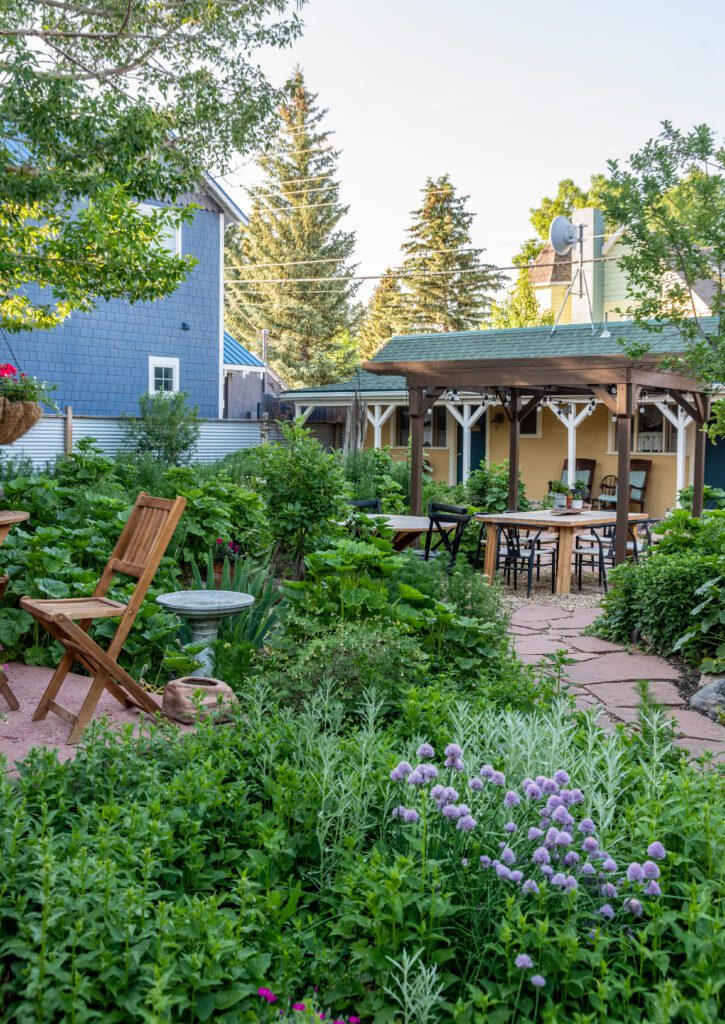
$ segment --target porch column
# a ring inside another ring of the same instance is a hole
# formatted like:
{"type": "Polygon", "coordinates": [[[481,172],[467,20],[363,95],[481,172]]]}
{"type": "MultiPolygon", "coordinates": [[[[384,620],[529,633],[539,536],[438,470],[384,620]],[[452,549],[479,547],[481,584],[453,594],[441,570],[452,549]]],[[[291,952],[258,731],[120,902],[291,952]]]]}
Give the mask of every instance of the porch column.
{"type": "Polygon", "coordinates": [[[705,446],[706,438],[703,429],[709,420],[711,411],[710,406],[711,400],[709,395],[699,392],[693,392],[692,401],[688,400],[682,392],[670,389],[670,393],[677,403],[679,407],[691,417],[696,426],[693,465],[693,495],[692,512],[694,516],[700,516],[703,510],[704,494],[705,446]]]}
{"type": "Polygon", "coordinates": [[[681,508],[680,493],[686,484],[685,464],[686,460],[686,435],[687,427],[693,422],[692,418],[683,408],[678,406],[676,412],[663,402],[655,402],[656,406],[662,414],[672,425],[676,431],[676,506],[681,508]]]}
{"type": "Polygon", "coordinates": [[[552,412],[567,429],[567,485],[572,488],[576,480],[576,433],[578,426],[595,410],[591,403],[587,403],[577,415],[575,403],[569,403],[569,412],[562,412],[558,404],[551,404],[550,407],[552,412]]]}
{"type": "Polygon", "coordinates": [[[301,403],[295,402],[295,420],[299,420],[303,424],[307,421],[313,410],[314,406],[301,403]]]}
{"type": "Polygon", "coordinates": [[[518,511],[518,487],[520,444],[520,393],[518,388],[512,388],[509,406],[510,426],[509,449],[509,472],[508,505],[509,511],[518,511]]]}
{"type": "Polygon", "coordinates": [[[374,404],[372,411],[369,405],[367,408],[367,418],[374,430],[374,437],[373,446],[376,450],[382,447],[382,427],[386,423],[393,413],[396,407],[393,405],[384,406],[381,404],[374,404]]]}
{"type": "Polygon", "coordinates": [[[632,432],[632,422],[634,411],[634,401],[633,386],[628,383],[618,383],[616,399],[617,407],[617,418],[616,429],[618,456],[618,469],[614,564],[621,564],[626,561],[627,553],[630,495],[630,467],[632,432]]]}
{"type": "Polygon", "coordinates": [[[471,428],[485,412],[490,403],[482,402],[478,406],[468,403],[461,405],[460,410],[454,403],[446,403],[446,407],[462,429],[462,482],[466,482],[470,475],[471,447],[471,428]]]}

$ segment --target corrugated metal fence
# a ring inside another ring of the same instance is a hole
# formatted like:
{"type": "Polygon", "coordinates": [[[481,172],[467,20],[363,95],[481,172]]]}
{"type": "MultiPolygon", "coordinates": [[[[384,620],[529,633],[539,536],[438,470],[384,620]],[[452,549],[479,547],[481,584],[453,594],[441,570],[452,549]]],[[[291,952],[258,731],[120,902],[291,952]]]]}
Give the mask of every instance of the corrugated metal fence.
{"type": "MultiPolygon", "coordinates": [[[[21,456],[30,458],[35,466],[42,467],[62,453],[76,450],[80,439],[92,437],[106,454],[111,455],[124,448],[124,434],[121,418],[75,416],[71,411],[63,415],[45,416],[26,434],[10,445],[3,445],[0,451],[6,458],[21,456]]],[[[240,449],[254,447],[268,440],[279,440],[279,432],[275,424],[258,420],[203,420],[201,424],[200,436],[195,457],[200,461],[211,462],[240,449]]]]}

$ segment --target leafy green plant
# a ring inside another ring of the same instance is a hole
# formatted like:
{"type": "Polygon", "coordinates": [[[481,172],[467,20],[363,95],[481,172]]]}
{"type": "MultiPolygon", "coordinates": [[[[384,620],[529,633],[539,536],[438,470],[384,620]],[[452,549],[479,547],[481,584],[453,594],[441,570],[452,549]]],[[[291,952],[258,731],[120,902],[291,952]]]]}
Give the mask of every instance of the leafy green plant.
{"type": "Polygon", "coordinates": [[[682,652],[690,660],[703,658],[700,666],[703,672],[716,673],[725,673],[725,557],[720,562],[720,573],[700,586],[695,592],[695,598],[699,599],[699,603],[692,609],[690,616],[695,624],[674,644],[674,650],[682,652]]]}
{"type": "MultiPolygon", "coordinates": [[[[703,502],[705,509],[725,509],[725,489],[711,486],[706,484],[703,489],[703,502]]],[[[680,505],[685,509],[691,512],[692,508],[693,494],[693,488],[691,484],[678,491],[678,497],[680,505]]]]}
{"type": "Polygon", "coordinates": [[[199,439],[200,425],[198,409],[187,404],[187,395],[181,391],[173,393],[161,392],[153,394],[142,394],[139,398],[139,418],[125,417],[123,422],[126,444],[133,452],[150,456],[165,465],[185,465],[191,462],[199,439]]]}
{"type": "Polygon", "coordinates": [[[57,384],[51,384],[18,372],[17,368],[10,363],[0,364],[0,396],[11,402],[25,402],[42,403],[55,412],[57,407],[51,396],[53,391],[57,389],[57,384]]]}
{"type": "MultiPolygon", "coordinates": [[[[469,503],[482,512],[491,513],[506,511],[508,507],[508,460],[498,463],[483,464],[471,473],[466,484],[466,489],[469,503]]],[[[530,506],[525,494],[525,488],[519,473],[518,500],[519,510],[527,510],[530,506]]]]}

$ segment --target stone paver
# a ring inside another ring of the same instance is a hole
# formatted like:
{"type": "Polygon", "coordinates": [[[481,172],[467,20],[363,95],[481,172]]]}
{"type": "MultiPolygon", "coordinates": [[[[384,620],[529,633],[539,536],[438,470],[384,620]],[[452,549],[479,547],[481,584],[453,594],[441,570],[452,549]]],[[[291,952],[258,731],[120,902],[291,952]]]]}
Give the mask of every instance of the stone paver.
{"type": "Polygon", "coordinates": [[[540,664],[548,654],[564,649],[573,663],[567,666],[566,677],[577,707],[584,711],[599,706],[603,709],[596,722],[604,729],[613,730],[619,722],[636,726],[639,699],[637,681],[647,680],[652,697],[663,707],[675,722],[679,735],[675,742],[695,758],[708,751],[716,762],[725,762],[725,727],[687,707],[675,684],[680,675],[676,666],[665,659],[637,652],[628,652],[620,646],[599,638],[584,635],[583,631],[594,622],[601,611],[596,608],[555,605],[519,604],[511,618],[514,648],[523,664],[540,664]]]}

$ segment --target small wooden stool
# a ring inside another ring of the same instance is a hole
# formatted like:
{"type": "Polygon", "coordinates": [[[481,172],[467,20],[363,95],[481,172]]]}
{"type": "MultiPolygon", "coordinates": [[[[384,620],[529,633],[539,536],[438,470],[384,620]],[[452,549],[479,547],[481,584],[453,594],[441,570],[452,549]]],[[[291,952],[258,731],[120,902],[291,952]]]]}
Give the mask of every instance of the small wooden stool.
{"type": "MultiPolygon", "coordinates": [[[[9,685],[4,671],[0,668],[0,693],[5,699],[7,703],[12,710],[18,710],[19,706],[18,701],[9,685]]],[[[6,573],[5,575],[0,576],[0,598],[1,600],[9,581],[9,577],[6,573]]]]}

